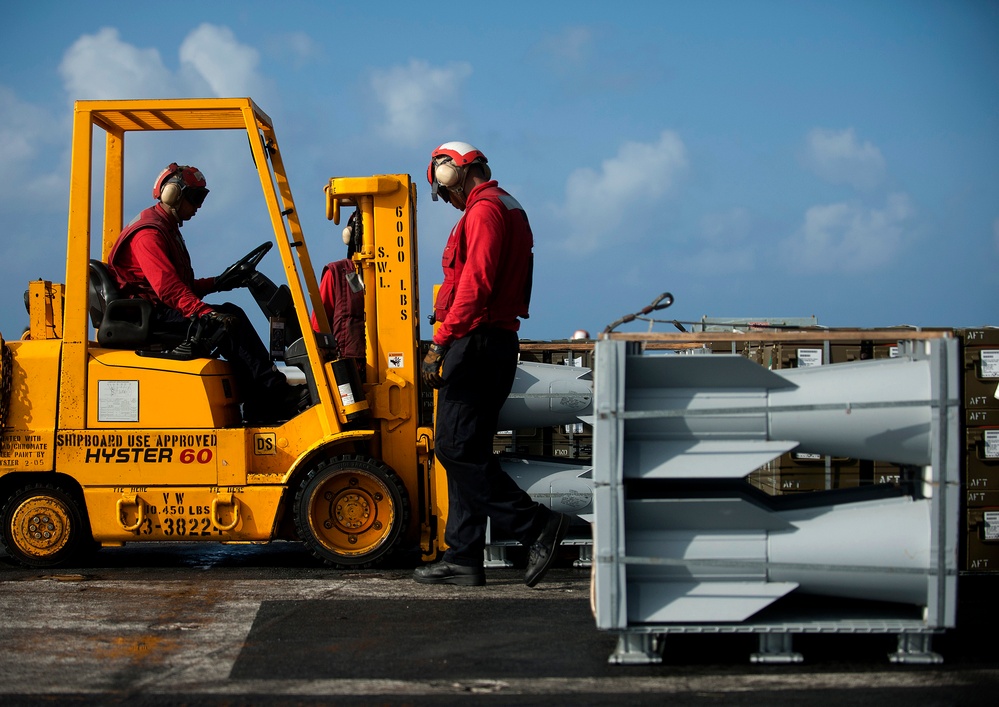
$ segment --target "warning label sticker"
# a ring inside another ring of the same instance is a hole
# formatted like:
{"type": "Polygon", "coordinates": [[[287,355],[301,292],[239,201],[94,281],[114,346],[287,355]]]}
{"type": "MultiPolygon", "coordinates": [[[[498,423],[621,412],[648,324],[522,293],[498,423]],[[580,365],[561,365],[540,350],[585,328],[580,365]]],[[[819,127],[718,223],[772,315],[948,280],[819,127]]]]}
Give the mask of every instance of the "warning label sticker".
{"type": "Polygon", "coordinates": [[[999,349],[981,350],[981,378],[999,378],[999,349]]]}
{"type": "Polygon", "coordinates": [[[988,429],[984,431],[984,436],[985,458],[994,459],[999,458],[999,429],[988,429]]]}

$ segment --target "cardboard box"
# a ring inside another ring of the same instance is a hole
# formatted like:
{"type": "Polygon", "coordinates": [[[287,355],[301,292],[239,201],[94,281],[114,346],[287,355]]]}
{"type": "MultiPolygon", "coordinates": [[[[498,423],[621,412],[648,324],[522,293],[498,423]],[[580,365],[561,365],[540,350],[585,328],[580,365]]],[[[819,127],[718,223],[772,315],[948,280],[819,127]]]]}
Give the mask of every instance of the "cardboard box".
{"type": "Polygon", "coordinates": [[[966,409],[979,409],[986,408],[999,409],[999,399],[995,398],[999,381],[999,348],[979,347],[966,347],[964,351],[964,398],[966,409]]]}
{"type": "Polygon", "coordinates": [[[981,427],[966,429],[965,480],[965,488],[969,491],[999,490],[999,428],[981,427]]]}
{"type": "Polygon", "coordinates": [[[968,519],[964,557],[962,570],[979,573],[994,573],[999,574],[999,507],[978,509],[969,509],[967,515],[968,519]]]}

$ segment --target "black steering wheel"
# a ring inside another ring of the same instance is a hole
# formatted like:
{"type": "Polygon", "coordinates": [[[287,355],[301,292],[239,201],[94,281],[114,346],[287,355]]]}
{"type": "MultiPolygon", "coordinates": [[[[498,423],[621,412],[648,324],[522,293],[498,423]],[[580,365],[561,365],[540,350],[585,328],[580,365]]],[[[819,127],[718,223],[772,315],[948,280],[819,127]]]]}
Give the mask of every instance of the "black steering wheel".
{"type": "Polygon", "coordinates": [[[225,269],[220,275],[215,278],[215,288],[218,292],[229,290],[246,285],[250,277],[255,271],[257,265],[273,246],[273,242],[268,241],[255,248],[236,262],[225,269]]]}

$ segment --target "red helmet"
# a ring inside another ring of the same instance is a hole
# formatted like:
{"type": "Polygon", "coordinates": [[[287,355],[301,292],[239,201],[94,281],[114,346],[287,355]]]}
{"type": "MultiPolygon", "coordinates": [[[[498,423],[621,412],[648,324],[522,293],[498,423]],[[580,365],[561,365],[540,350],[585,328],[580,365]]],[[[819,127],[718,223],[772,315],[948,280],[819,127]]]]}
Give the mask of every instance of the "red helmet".
{"type": "Polygon", "coordinates": [[[170,163],[160,174],[155,181],[152,192],[153,197],[169,207],[176,207],[183,198],[200,208],[209,192],[206,185],[206,181],[201,171],[194,167],[186,165],[179,166],[175,163],[170,163]]]}
{"type": "Polygon", "coordinates": [[[449,159],[454,162],[456,166],[463,167],[476,161],[487,163],[487,159],[481,151],[468,143],[459,141],[453,141],[442,144],[433,151],[427,173],[428,182],[432,184],[434,180],[435,167],[449,159]]]}
{"type": "Polygon", "coordinates": [[[442,144],[433,151],[427,171],[427,178],[432,187],[431,193],[433,200],[437,200],[438,191],[442,189],[446,201],[451,201],[447,196],[447,190],[456,189],[460,191],[464,173],[464,168],[473,163],[479,163],[483,165],[489,179],[488,160],[482,152],[468,143],[459,141],[453,141],[442,144]]]}

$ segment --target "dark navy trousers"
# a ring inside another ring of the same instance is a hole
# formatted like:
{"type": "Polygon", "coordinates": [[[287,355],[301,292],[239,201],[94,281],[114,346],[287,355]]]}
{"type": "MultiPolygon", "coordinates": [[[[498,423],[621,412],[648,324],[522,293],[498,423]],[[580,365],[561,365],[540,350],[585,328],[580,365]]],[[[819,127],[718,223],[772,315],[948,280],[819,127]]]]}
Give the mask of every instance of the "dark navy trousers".
{"type": "Polygon", "coordinates": [[[505,329],[481,327],[453,343],[446,354],[442,370],[445,385],[439,389],[435,425],[435,454],[447,473],[449,501],[445,540],[448,546],[443,559],[454,564],[482,567],[484,556],[487,517],[492,521],[492,529],[528,545],[540,534],[551,513],[547,508],[531,499],[501,467],[493,451],[493,439],[497,429],[499,413],[512,387],[516,373],[519,345],[516,333],[505,329]]]}

